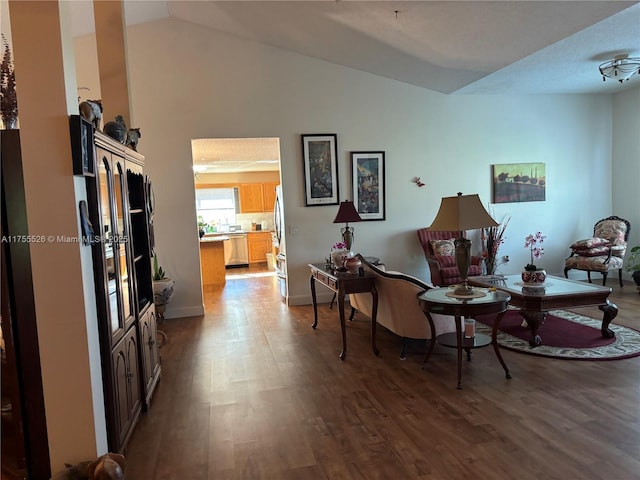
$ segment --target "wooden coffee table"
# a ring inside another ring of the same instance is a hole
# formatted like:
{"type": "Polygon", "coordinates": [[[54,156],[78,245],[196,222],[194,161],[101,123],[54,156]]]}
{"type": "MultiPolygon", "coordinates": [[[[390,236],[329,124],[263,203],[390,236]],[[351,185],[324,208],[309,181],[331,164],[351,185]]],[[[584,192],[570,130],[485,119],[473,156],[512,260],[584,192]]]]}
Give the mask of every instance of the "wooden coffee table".
{"type": "Polygon", "coordinates": [[[468,284],[476,286],[494,288],[511,294],[510,304],[521,309],[521,314],[531,330],[532,337],[529,342],[533,347],[542,344],[542,337],[537,333],[540,326],[549,310],[567,308],[587,306],[598,306],[603,313],[601,331],[603,338],[611,338],[616,335],[608,326],[618,313],[618,307],[607,299],[611,292],[611,288],[562,278],[548,275],[544,283],[538,286],[523,283],[520,275],[508,275],[504,276],[474,276],[468,278],[468,284]]]}

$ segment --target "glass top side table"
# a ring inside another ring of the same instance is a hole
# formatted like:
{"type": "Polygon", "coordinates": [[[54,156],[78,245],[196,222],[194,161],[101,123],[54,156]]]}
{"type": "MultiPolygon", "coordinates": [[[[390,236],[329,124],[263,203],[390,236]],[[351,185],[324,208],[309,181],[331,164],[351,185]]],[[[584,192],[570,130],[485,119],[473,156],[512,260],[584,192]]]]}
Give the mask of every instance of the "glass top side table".
{"type": "MultiPolygon", "coordinates": [[[[510,295],[502,291],[482,290],[477,290],[485,295],[471,298],[458,298],[451,295],[452,290],[448,288],[436,288],[419,293],[417,297],[421,307],[431,325],[433,325],[432,313],[454,316],[455,321],[456,333],[447,333],[437,336],[435,340],[440,344],[444,346],[457,348],[458,372],[458,379],[457,388],[462,389],[461,377],[462,373],[462,353],[463,349],[469,354],[471,349],[493,345],[494,351],[505,372],[507,378],[512,378],[508,368],[501,355],[497,340],[497,334],[501,320],[507,309],[510,295]],[[465,338],[461,326],[461,317],[472,318],[478,315],[491,314],[493,313],[497,315],[492,331],[491,337],[476,332],[474,338],[465,338]]],[[[426,364],[433,349],[434,343],[432,342],[425,359],[426,364]]]]}

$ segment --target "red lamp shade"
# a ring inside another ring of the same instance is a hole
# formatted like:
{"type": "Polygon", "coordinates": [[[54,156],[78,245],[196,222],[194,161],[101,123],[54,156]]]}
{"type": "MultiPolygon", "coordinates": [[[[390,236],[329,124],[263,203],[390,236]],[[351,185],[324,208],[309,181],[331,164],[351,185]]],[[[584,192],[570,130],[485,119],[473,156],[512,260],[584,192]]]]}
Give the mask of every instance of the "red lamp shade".
{"type": "Polygon", "coordinates": [[[352,201],[347,200],[340,203],[339,209],[333,223],[341,223],[358,222],[362,221],[352,201]]]}

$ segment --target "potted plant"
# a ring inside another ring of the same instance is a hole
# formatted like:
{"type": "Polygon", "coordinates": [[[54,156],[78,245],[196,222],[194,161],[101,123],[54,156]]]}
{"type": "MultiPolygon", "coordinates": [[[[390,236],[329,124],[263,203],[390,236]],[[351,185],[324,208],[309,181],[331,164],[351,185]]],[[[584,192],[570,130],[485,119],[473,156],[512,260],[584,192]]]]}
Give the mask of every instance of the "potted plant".
{"type": "Polygon", "coordinates": [[[156,313],[160,319],[164,319],[164,313],[166,309],[166,305],[171,299],[174,293],[174,289],[175,281],[166,276],[166,272],[164,270],[158,263],[158,258],[155,254],[153,262],[154,269],[153,278],[154,302],[156,306],[156,313]]]}
{"type": "Polygon", "coordinates": [[[640,292],[640,245],[637,245],[631,248],[629,257],[627,259],[625,270],[632,273],[632,277],[637,286],[640,292]]]}
{"type": "Polygon", "coordinates": [[[546,271],[543,269],[536,266],[533,260],[540,258],[544,253],[544,249],[540,246],[546,237],[540,231],[534,234],[530,234],[525,237],[525,242],[524,247],[530,249],[530,262],[524,268],[522,275],[523,282],[529,284],[540,284],[544,282],[546,278],[546,271]]]}

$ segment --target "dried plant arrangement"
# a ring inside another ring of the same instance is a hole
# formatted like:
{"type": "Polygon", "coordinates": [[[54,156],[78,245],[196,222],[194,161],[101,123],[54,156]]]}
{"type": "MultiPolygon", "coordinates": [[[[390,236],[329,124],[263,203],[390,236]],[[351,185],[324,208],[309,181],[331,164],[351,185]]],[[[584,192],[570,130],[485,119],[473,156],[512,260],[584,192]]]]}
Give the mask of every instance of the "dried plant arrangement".
{"type": "Polygon", "coordinates": [[[10,46],[3,33],[1,37],[2,41],[3,51],[2,60],[0,66],[0,113],[5,129],[12,129],[17,128],[17,122],[18,114],[16,88],[15,75],[15,69],[10,46]]]}

